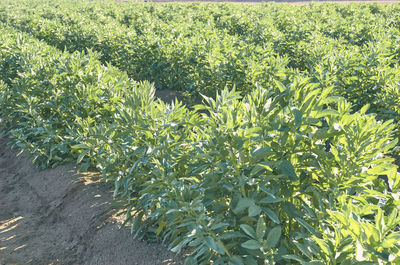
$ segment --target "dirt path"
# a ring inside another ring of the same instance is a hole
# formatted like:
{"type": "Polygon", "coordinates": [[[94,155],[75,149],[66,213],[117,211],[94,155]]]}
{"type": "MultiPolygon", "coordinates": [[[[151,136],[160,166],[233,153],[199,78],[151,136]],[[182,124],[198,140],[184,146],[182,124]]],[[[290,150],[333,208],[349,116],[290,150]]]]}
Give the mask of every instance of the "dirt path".
{"type": "Polygon", "coordinates": [[[60,166],[55,169],[41,171],[35,168],[25,153],[17,157],[17,153],[5,145],[5,140],[0,138],[0,264],[99,264],[106,265],[141,264],[146,265],[165,264],[182,264],[182,259],[178,257],[159,244],[151,244],[132,239],[128,228],[119,230],[120,224],[114,216],[116,211],[111,208],[111,185],[100,182],[95,174],[79,175],[73,165],[60,166]]]}

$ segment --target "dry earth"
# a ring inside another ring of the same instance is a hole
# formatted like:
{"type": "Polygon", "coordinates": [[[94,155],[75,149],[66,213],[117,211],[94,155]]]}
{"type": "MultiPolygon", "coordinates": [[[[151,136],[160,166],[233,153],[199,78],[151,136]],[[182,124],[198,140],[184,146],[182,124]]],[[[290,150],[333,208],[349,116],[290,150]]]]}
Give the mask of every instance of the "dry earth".
{"type": "Polygon", "coordinates": [[[43,171],[39,170],[33,166],[26,153],[17,156],[18,152],[7,147],[5,139],[0,139],[0,264],[97,264],[108,265],[139,264],[143,265],[168,264],[182,264],[182,258],[176,256],[160,244],[150,244],[133,239],[128,228],[120,229],[120,223],[115,216],[116,212],[111,205],[112,200],[110,184],[101,182],[96,174],[81,175],[76,173],[76,168],[72,165],[67,165],[43,171]]]}

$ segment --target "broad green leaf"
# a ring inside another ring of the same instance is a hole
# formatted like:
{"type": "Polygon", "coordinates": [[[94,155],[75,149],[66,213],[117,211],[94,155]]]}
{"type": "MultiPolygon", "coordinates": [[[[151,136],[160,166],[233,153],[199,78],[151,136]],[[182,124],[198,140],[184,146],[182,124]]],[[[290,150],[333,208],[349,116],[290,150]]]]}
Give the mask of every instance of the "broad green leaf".
{"type": "Polygon", "coordinates": [[[90,150],[84,150],[78,157],[76,162],[77,164],[81,163],[83,159],[89,151],[90,150]]]}
{"type": "Polygon", "coordinates": [[[220,254],[223,255],[225,254],[225,251],[223,246],[220,242],[216,242],[211,236],[205,238],[205,244],[210,248],[214,250],[220,254]]]}
{"type": "Polygon", "coordinates": [[[237,213],[243,210],[244,210],[252,205],[254,205],[254,200],[250,198],[240,198],[236,206],[233,210],[237,213]]]}
{"type": "Polygon", "coordinates": [[[261,241],[263,238],[265,234],[266,230],[266,226],[265,221],[263,217],[260,217],[258,220],[256,229],[256,233],[257,239],[261,241]]]}
{"type": "Polygon", "coordinates": [[[315,229],[310,225],[303,219],[299,217],[296,217],[295,220],[302,226],[308,230],[311,234],[316,235],[315,229]]]}
{"type": "Polygon", "coordinates": [[[322,251],[328,256],[332,255],[331,254],[330,248],[329,248],[328,244],[321,239],[314,236],[313,238],[322,251]]]}
{"type": "Polygon", "coordinates": [[[315,117],[315,118],[319,118],[329,116],[337,116],[341,114],[337,111],[332,109],[324,109],[326,110],[319,111],[315,117]]]}
{"type": "Polygon", "coordinates": [[[277,224],[281,224],[280,223],[279,217],[275,214],[275,212],[268,208],[262,208],[262,210],[266,213],[270,220],[271,220],[277,224]]]}
{"type": "Polygon", "coordinates": [[[238,231],[232,232],[234,231],[230,231],[226,232],[220,235],[219,238],[222,240],[233,240],[238,238],[245,237],[245,235],[238,231]]]}
{"type": "Polygon", "coordinates": [[[285,201],[285,199],[281,198],[271,197],[273,196],[268,196],[266,197],[265,197],[259,201],[259,203],[264,204],[275,203],[285,201]]]}
{"type": "Polygon", "coordinates": [[[260,147],[262,148],[258,148],[254,150],[253,150],[251,154],[254,159],[259,160],[265,157],[271,152],[271,148],[267,147],[260,147]]]}
{"type": "Polygon", "coordinates": [[[239,256],[233,256],[229,261],[229,265],[243,265],[244,263],[243,264],[243,259],[239,256]]]}
{"type": "Polygon", "coordinates": [[[261,210],[261,208],[259,206],[255,205],[251,205],[249,208],[249,216],[253,217],[254,216],[258,216],[260,214],[261,210]]]}
{"type": "Polygon", "coordinates": [[[261,247],[261,246],[258,241],[254,240],[249,240],[245,242],[240,245],[244,248],[255,250],[256,249],[260,249],[261,247]]]}
{"type": "Polygon", "coordinates": [[[296,241],[293,242],[300,251],[306,256],[310,259],[312,258],[312,254],[310,249],[304,244],[296,241]]]}
{"type": "Polygon", "coordinates": [[[240,226],[241,228],[246,234],[254,239],[256,239],[257,238],[255,230],[250,226],[246,224],[241,224],[240,226]]]}
{"type": "Polygon", "coordinates": [[[302,119],[302,114],[300,110],[296,108],[293,108],[292,111],[294,118],[295,125],[297,126],[301,123],[302,119]]]}
{"type": "Polygon", "coordinates": [[[212,226],[211,227],[212,230],[217,230],[225,228],[230,224],[222,222],[221,223],[217,223],[212,226]]]}
{"type": "Polygon", "coordinates": [[[292,163],[287,160],[283,160],[278,164],[278,168],[282,173],[283,174],[287,176],[291,179],[297,179],[297,175],[296,174],[293,166],[292,163]]]}
{"type": "Polygon", "coordinates": [[[394,232],[385,237],[383,241],[381,246],[385,248],[391,248],[395,246],[395,245],[400,246],[400,233],[398,232],[394,232]]]}
{"type": "Polygon", "coordinates": [[[274,248],[279,241],[281,236],[281,232],[282,232],[281,226],[277,226],[273,228],[268,232],[268,234],[267,238],[265,242],[267,248],[270,249],[274,248]]]}

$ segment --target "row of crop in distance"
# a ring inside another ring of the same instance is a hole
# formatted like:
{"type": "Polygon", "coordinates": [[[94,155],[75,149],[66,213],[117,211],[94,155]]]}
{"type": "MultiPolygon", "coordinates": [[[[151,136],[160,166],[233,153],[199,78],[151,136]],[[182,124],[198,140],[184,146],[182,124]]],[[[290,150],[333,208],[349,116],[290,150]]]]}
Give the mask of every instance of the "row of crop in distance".
{"type": "Polygon", "coordinates": [[[249,93],[257,82],[266,87],[271,86],[277,80],[289,85],[297,75],[308,76],[325,86],[334,86],[336,93],[345,97],[359,109],[369,102],[372,111],[379,114],[382,119],[398,119],[399,91],[398,49],[399,35],[397,6],[373,5],[349,6],[327,5],[312,5],[308,7],[295,7],[271,5],[234,7],[227,5],[157,5],[147,4],[113,5],[109,2],[107,8],[95,3],[58,3],[58,8],[38,2],[29,3],[17,1],[11,9],[3,5],[2,21],[30,33],[54,46],[71,51],[93,49],[101,54],[100,58],[103,63],[111,63],[136,80],[149,80],[155,82],[157,89],[168,88],[182,90],[191,99],[200,93],[212,96],[226,86],[236,86],[238,90],[249,93]],[[35,4],[35,13],[29,10],[35,4]]]}
{"type": "Polygon", "coordinates": [[[305,76],[324,87],[334,87],[334,93],[344,97],[353,104],[353,109],[358,110],[369,103],[369,112],[378,113],[378,119],[400,121],[400,71],[398,65],[398,50],[399,32],[396,8],[376,5],[350,6],[312,6],[302,9],[291,10],[287,7],[270,5],[259,8],[248,6],[242,10],[243,14],[228,5],[168,5],[164,6],[136,4],[127,7],[110,5],[113,9],[96,4],[58,3],[58,8],[34,1],[30,4],[16,1],[13,7],[0,15],[2,21],[30,33],[62,50],[81,51],[90,48],[99,53],[99,60],[104,64],[112,63],[135,80],[151,80],[159,88],[171,88],[185,91],[186,103],[195,101],[199,93],[212,95],[226,87],[234,86],[245,95],[257,84],[266,87],[274,86],[275,80],[289,86],[298,77],[305,76]],[[254,24],[248,24],[249,16],[258,18],[254,24]],[[30,10],[33,4],[35,13],[30,10]]]}
{"type": "Polygon", "coordinates": [[[25,7],[19,7],[3,13],[3,21],[13,26],[30,33],[63,50],[65,48],[70,51],[93,49],[101,54],[101,59],[103,63],[109,62],[123,70],[136,80],[148,80],[153,81],[158,89],[169,88],[185,91],[188,97],[201,93],[214,96],[216,89],[222,89],[227,85],[250,89],[249,85],[258,80],[265,83],[276,76],[283,75],[282,71],[287,62],[282,58],[278,58],[266,48],[253,50],[253,48],[246,45],[241,45],[237,37],[218,31],[212,25],[183,23],[176,22],[171,24],[161,23],[157,20],[143,25],[141,30],[133,30],[112,19],[105,20],[104,24],[79,13],[75,15],[62,12],[65,17],[51,16],[55,12],[48,9],[44,10],[42,15],[31,14],[25,11],[25,7]],[[71,21],[67,16],[76,19],[71,21]],[[158,29],[155,25],[163,26],[158,29]]]}
{"type": "Polygon", "coordinates": [[[154,100],[154,88],[148,83],[136,83],[112,66],[103,66],[95,53],[62,52],[26,34],[2,27],[0,33],[0,117],[15,146],[33,151],[37,163],[45,167],[76,159],[83,169],[94,166],[102,173],[106,181],[115,183],[114,197],[122,202],[133,231],[142,235],[155,235],[169,243],[173,251],[189,246],[193,254],[187,258],[187,264],[257,264],[374,264],[400,261],[400,252],[398,227],[400,223],[398,195],[400,191],[400,176],[391,158],[381,157],[397,144],[393,139],[394,124],[378,122],[373,115],[365,115],[366,107],[355,113],[351,113],[351,105],[311,80],[299,77],[289,87],[279,82],[267,89],[257,86],[245,97],[234,91],[224,90],[213,99],[205,98],[205,104],[196,106],[191,111],[179,103],[167,104],[154,100]],[[379,175],[387,175],[385,183],[379,175]]]}

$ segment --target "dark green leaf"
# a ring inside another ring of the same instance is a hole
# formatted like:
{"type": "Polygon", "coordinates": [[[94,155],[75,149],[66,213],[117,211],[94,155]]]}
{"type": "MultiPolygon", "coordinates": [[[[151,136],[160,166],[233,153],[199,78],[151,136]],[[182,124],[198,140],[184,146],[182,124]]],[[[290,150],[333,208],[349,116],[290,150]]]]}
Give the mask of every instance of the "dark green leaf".
{"type": "Polygon", "coordinates": [[[274,248],[279,241],[279,238],[280,240],[282,230],[280,226],[277,226],[273,228],[268,232],[267,240],[266,238],[266,243],[265,243],[267,248],[270,249],[274,248]]]}
{"type": "Polygon", "coordinates": [[[249,249],[260,249],[261,247],[261,246],[258,241],[254,240],[249,240],[241,244],[242,247],[249,249]]]}

